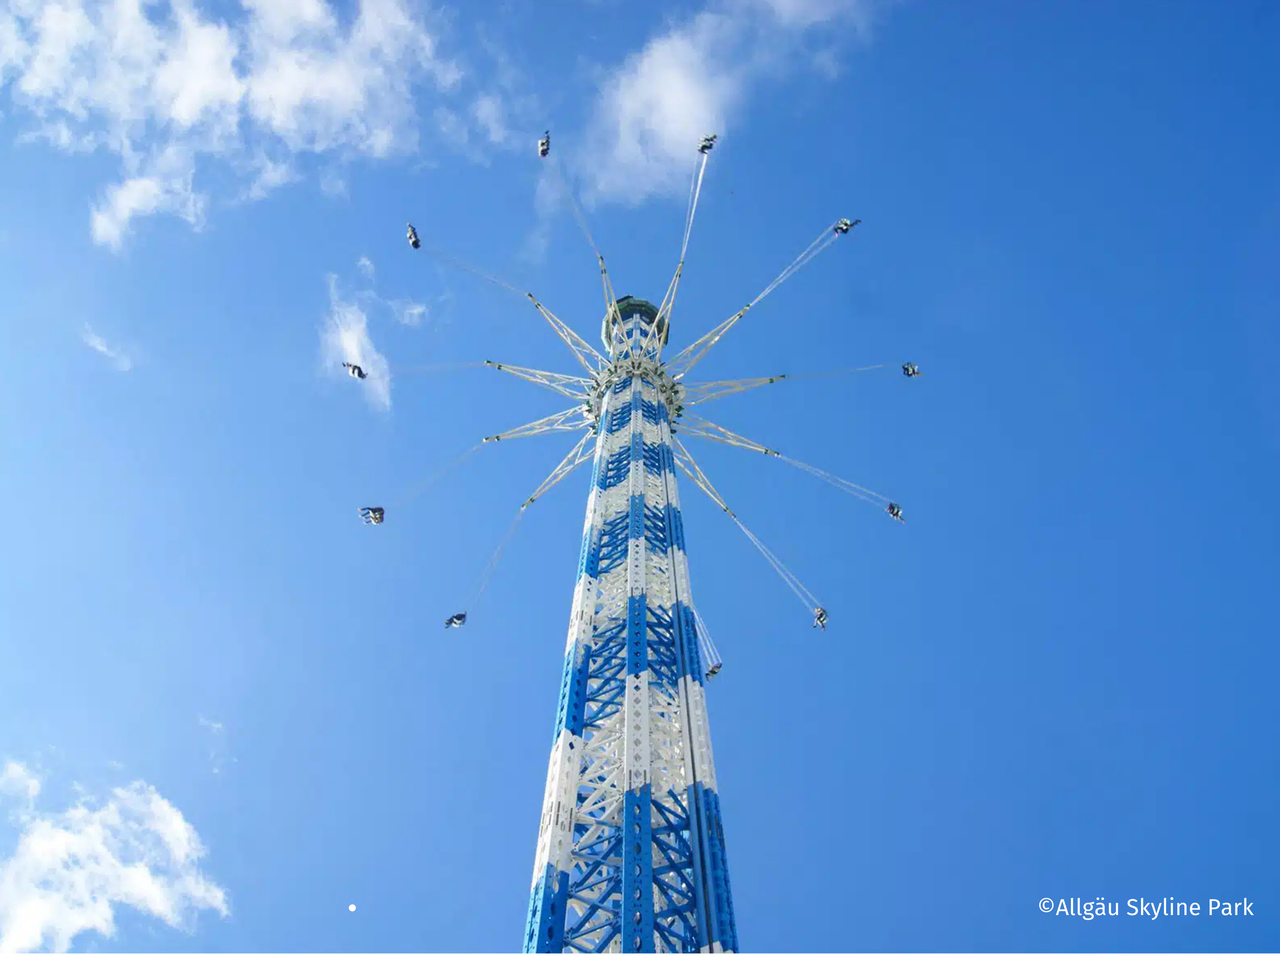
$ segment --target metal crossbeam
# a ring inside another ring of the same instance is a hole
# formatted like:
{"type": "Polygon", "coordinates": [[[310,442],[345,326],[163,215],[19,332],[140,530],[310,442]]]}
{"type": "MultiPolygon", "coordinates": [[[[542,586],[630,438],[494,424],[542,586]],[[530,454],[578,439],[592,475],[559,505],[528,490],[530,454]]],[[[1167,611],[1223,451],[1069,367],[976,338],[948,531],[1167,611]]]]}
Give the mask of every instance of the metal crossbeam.
{"type": "Polygon", "coordinates": [[[554,391],[578,400],[586,401],[589,397],[591,381],[587,378],[532,369],[486,360],[484,365],[546,387],[554,391]]]}
{"type": "Polygon", "coordinates": [[[609,365],[608,361],[588,343],[539,302],[533,294],[529,293],[527,297],[539,312],[548,322],[559,337],[565,343],[585,369],[593,375],[609,365]]]}
{"type": "Polygon", "coordinates": [[[686,414],[681,429],[684,434],[698,437],[777,457],[782,456],[779,452],[735,433],[723,427],[691,414],[686,414]]]}
{"type": "Polygon", "coordinates": [[[841,230],[842,223],[836,223],[826,230],[816,239],[759,294],[743,308],[675,356],[670,362],[673,378],[679,379],[686,375],[727,332],[751,309],[830,245],[847,230],[841,230]]]}
{"type": "Polygon", "coordinates": [[[736,516],[703,473],[701,469],[691,455],[679,440],[673,440],[673,459],[677,466],[714,502],[732,517],[736,516]]]}
{"type": "Polygon", "coordinates": [[[884,507],[891,503],[889,498],[816,467],[797,460],[694,415],[686,414],[682,432],[689,436],[694,436],[772,456],[825,481],[839,489],[867,502],[884,507]]]}
{"type": "Polygon", "coordinates": [[[521,506],[522,511],[546,492],[574,472],[578,467],[592,459],[594,455],[593,449],[584,454],[583,449],[594,436],[593,431],[586,431],[578,442],[528,499],[521,506]]]}
{"type": "Polygon", "coordinates": [[[731,380],[696,382],[683,385],[683,396],[684,406],[689,406],[726,396],[751,390],[787,379],[787,375],[776,375],[778,376],[731,380]]]}
{"type": "Polygon", "coordinates": [[[714,489],[688,451],[676,441],[679,452],[675,457],[676,464],[716,503],[730,516],[738,527],[761,553],[806,608],[812,611],[821,611],[823,605],[817,598],[756,535],[751,532],[714,489]]]}
{"type": "Polygon", "coordinates": [[[607,329],[611,329],[613,322],[619,319],[619,313],[616,298],[603,256],[596,251],[600,269],[603,293],[608,321],[607,329]]]}
{"type": "Polygon", "coordinates": [[[532,436],[555,432],[566,432],[592,426],[593,422],[587,418],[581,406],[576,406],[499,434],[483,438],[483,442],[488,442],[532,436]]]}

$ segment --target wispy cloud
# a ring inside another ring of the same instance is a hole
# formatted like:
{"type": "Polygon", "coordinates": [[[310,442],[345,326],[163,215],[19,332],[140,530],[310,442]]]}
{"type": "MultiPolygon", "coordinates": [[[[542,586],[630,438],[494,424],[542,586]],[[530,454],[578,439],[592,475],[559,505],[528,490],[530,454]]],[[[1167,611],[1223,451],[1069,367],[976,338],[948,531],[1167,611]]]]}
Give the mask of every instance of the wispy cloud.
{"type": "Polygon", "coordinates": [[[41,787],[39,780],[23,765],[8,759],[0,771],[0,794],[23,799],[29,805],[33,804],[40,791],[41,787]]]}
{"type": "Polygon", "coordinates": [[[424,304],[405,299],[396,299],[398,300],[383,301],[393,312],[398,322],[407,326],[419,326],[429,315],[428,307],[424,304]]]}
{"type": "MultiPolygon", "coordinates": [[[[588,198],[637,203],[654,196],[681,195],[688,187],[693,151],[702,135],[729,130],[756,84],[800,54],[807,30],[823,24],[845,24],[864,34],[869,27],[876,0],[719,0],[681,24],[650,40],[640,51],[625,59],[602,83],[588,127],[589,154],[598,160],[587,171],[588,198]]],[[[829,48],[813,62],[828,75],[836,68],[829,48]]]]}
{"type": "Polygon", "coordinates": [[[364,276],[370,280],[373,280],[375,276],[375,268],[371,260],[365,256],[361,256],[357,263],[357,267],[364,276]]]}
{"type": "Polygon", "coordinates": [[[498,96],[491,94],[487,94],[480,97],[473,103],[472,112],[474,118],[491,143],[500,145],[506,143],[511,136],[504,121],[504,108],[502,102],[498,96]]]}
{"type": "Polygon", "coordinates": [[[90,931],[109,938],[115,935],[115,908],[124,904],[178,929],[188,929],[201,909],[228,915],[227,893],[200,872],[198,862],[206,854],[199,837],[178,809],[145,782],[137,781],[113,791],[108,801],[98,804],[87,797],[60,815],[36,812],[33,801],[39,794],[40,782],[22,765],[9,760],[0,776],[0,785],[20,784],[29,802],[13,819],[20,832],[15,852],[0,863],[0,953],[50,949],[66,952],[76,937],[90,931]]]}
{"type": "Polygon", "coordinates": [[[367,375],[367,379],[360,381],[370,402],[380,409],[389,410],[391,406],[391,374],[386,358],[375,348],[369,333],[367,315],[357,302],[344,300],[339,293],[336,275],[329,278],[330,312],[321,333],[322,358],[330,372],[347,375],[341,364],[345,362],[359,365],[367,375]]]}
{"type": "Polygon", "coordinates": [[[353,18],[343,18],[324,0],[241,0],[227,20],[205,17],[192,0],[13,0],[0,9],[0,86],[12,76],[12,99],[35,121],[35,134],[66,151],[106,149],[120,157],[123,175],[95,205],[90,222],[95,240],[117,248],[134,218],[160,212],[178,215],[199,227],[207,204],[194,185],[199,159],[219,158],[252,181],[247,196],[260,196],[293,178],[292,161],[301,154],[383,157],[416,148],[419,136],[412,92],[423,85],[443,94],[459,86],[460,66],[438,53],[436,38],[406,0],[358,0],[353,18]]]}
{"type": "Polygon", "coordinates": [[[82,331],[81,338],[86,345],[111,361],[119,372],[127,372],[133,368],[133,360],[119,348],[112,346],[86,324],[82,331]]]}
{"type": "Polygon", "coordinates": [[[229,754],[225,727],[222,722],[209,720],[203,716],[198,716],[198,724],[209,732],[211,742],[209,756],[211,773],[216,775],[221,774],[228,764],[235,764],[238,760],[229,754]]]}

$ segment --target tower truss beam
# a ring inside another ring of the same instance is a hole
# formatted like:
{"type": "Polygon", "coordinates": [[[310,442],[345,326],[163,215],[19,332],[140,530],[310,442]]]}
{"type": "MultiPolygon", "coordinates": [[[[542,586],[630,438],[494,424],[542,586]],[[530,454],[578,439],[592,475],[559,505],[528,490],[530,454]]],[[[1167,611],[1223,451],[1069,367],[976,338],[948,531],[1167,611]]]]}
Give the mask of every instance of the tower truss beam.
{"type": "Polygon", "coordinates": [[[816,239],[747,305],[715,328],[676,355],[670,362],[673,378],[682,379],[706,354],[717,343],[755,306],[829,246],[840,236],[847,232],[847,228],[843,229],[845,221],[839,221],[826,230],[816,239]]]}
{"type": "Polygon", "coordinates": [[[533,294],[529,293],[527,297],[581,364],[593,376],[600,370],[608,366],[609,362],[585,340],[565,324],[542,304],[537,299],[533,294]]]}
{"type": "Polygon", "coordinates": [[[592,426],[594,421],[587,418],[581,406],[574,406],[558,413],[536,420],[522,426],[482,439],[485,443],[526,437],[555,432],[568,432],[592,426]]]}
{"type": "Polygon", "coordinates": [[[544,371],[486,360],[484,365],[545,387],[568,397],[584,401],[588,400],[592,381],[586,378],[544,371]]]}
{"type": "Polygon", "coordinates": [[[780,382],[788,378],[786,374],[776,376],[731,380],[696,382],[683,385],[683,402],[686,407],[780,382]]]}

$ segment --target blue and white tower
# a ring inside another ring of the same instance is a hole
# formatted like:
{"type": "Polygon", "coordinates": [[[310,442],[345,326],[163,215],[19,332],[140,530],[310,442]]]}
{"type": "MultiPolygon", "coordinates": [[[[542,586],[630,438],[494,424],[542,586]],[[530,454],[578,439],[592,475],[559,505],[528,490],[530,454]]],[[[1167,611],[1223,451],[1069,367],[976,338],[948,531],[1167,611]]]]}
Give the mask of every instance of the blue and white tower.
{"type": "MultiPolygon", "coordinates": [[[[676,472],[683,472],[733,519],[825,630],[827,610],[727,506],[675,433],[736,446],[790,463],[902,519],[902,509],[887,498],[747,439],[692,412],[698,404],[786,380],[785,376],[689,383],[689,371],[760,301],[858,222],[842,219],[829,227],[750,303],[668,360],[663,357],[708,156],[716,137],[706,137],[699,146],[679,262],[660,306],[632,297],[615,298],[607,270],[575,202],[573,210],[599,261],[605,304],[600,353],[530,294],[525,294],[582,366],[585,376],[549,372],[487,361],[487,365],[573,399],[572,407],[489,438],[487,442],[557,432],[578,432],[580,439],[520,510],[589,461],[593,466],[534,866],[524,945],[525,952],[737,952],[738,946],[721,813],[708,721],[705,682],[720,670],[721,660],[693,603],[676,472]]],[[[906,376],[918,376],[918,368],[905,364],[906,376]]],[[[827,374],[884,368],[883,364],[827,374]]]]}
{"type": "Polygon", "coordinates": [[[704,689],[704,674],[693,607],[673,455],[671,413],[680,407],[681,389],[660,363],[667,322],[652,303],[624,296],[605,319],[601,336],[612,361],[598,377],[591,401],[599,426],[535,863],[525,951],[736,952],[737,942],[704,689]]]}

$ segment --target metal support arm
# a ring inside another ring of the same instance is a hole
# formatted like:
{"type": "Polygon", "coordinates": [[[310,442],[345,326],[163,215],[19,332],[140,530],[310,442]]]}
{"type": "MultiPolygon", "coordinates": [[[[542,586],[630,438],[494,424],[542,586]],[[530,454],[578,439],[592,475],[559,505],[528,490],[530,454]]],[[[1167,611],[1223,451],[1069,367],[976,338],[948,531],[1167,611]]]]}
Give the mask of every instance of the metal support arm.
{"type": "Polygon", "coordinates": [[[483,438],[483,442],[488,442],[526,437],[555,432],[566,432],[593,426],[593,421],[585,416],[582,406],[575,406],[570,408],[499,434],[483,438]]]}
{"type": "Polygon", "coordinates": [[[486,360],[484,364],[492,368],[540,385],[574,399],[584,401],[588,400],[591,381],[587,378],[532,369],[486,360]]]}

